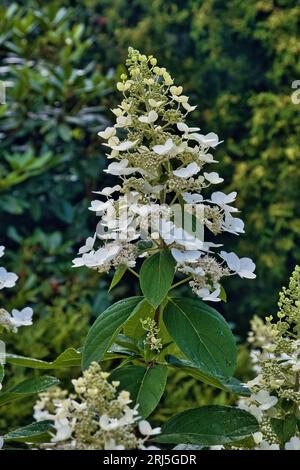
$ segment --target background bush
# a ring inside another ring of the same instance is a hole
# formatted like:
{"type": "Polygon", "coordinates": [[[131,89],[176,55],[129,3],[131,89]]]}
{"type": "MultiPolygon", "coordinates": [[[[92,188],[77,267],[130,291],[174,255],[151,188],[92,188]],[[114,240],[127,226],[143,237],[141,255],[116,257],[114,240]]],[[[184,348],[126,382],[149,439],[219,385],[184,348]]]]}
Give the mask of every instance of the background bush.
{"type": "Polygon", "coordinates": [[[71,261],[77,248],[92,229],[94,222],[87,209],[93,190],[104,184],[101,170],[106,164],[104,150],[95,134],[111,121],[111,109],[119,99],[113,90],[116,80],[123,71],[128,46],[132,45],[147,54],[153,54],[168,68],[198,107],[193,116],[194,121],[204,132],[215,131],[225,141],[218,149],[216,155],[220,162],[218,170],[225,179],[222,191],[238,190],[238,206],[246,223],[246,234],[238,239],[232,236],[223,241],[238,254],[251,256],[257,264],[257,281],[227,282],[229,303],[219,308],[233,323],[236,334],[244,337],[251,315],[275,313],[277,293],[296,263],[300,262],[299,238],[300,230],[300,176],[299,155],[300,107],[291,103],[291,82],[300,78],[299,37],[300,5],[293,0],[226,0],[188,0],[184,2],[171,0],[98,0],[74,1],[50,0],[46,2],[29,0],[24,7],[23,2],[3,1],[0,7],[0,79],[7,82],[7,104],[0,107],[0,243],[8,246],[8,264],[21,278],[18,290],[0,299],[2,305],[20,307],[31,303],[35,311],[35,324],[29,331],[21,330],[18,335],[7,339],[10,348],[20,353],[51,359],[69,345],[80,346],[89,322],[113,300],[129,294],[132,284],[114,290],[109,297],[106,292],[108,281],[84,269],[72,270],[71,261]]]}

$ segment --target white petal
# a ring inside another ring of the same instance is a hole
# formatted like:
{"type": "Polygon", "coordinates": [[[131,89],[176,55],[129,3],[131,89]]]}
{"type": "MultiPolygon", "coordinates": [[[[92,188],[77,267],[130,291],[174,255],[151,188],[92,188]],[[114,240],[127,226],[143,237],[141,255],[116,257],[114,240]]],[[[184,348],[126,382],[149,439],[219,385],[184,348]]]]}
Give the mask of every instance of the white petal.
{"type": "Polygon", "coordinates": [[[237,272],[239,271],[240,267],[240,261],[238,257],[235,253],[232,252],[228,253],[224,251],[222,251],[221,250],[220,255],[226,262],[230,270],[237,272]]]}
{"type": "Polygon", "coordinates": [[[172,140],[173,139],[167,139],[167,141],[162,145],[158,145],[154,146],[152,150],[156,153],[160,155],[164,155],[168,153],[174,148],[174,144],[172,140]]]}
{"type": "Polygon", "coordinates": [[[186,262],[193,262],[197,260],[201,256],[201,252],[194,250],[182,252],[179,250],[175,248],[172,248],[171,251],[172,255],[179,265],[180,264],[186,262]]]}
{"type": "Polygon", "coordinates": [[[182,195],[183,198],[188,204],[199,203],[203,202],[203,196],[199,194],[193,194],[185,192],[183,192],[182,195]]]}
{"type": "Polygon", "coordinates": [[[98,135],[104,139],[106,139],[107,140],[115,135],[116,135],[116,129],[113,127],[108,127],[103,131],[98,132],[98,135]]]}
{"type": "Polygon", "coordinates": [[[141,122],[146,123],[151,123],[155,122],[158,118],[158,115],[156,111],[152,110],[146,115],[141,116],[137,119],[141,122]]]}
{"type": "Polygon", "coordinates": [[[138,142],[136,141],[133,142],[128,140],[126,141],[120,142],[120,143],[115,145],[113,144],[108,143],[103,145],[110,147],[112,150],[121,151],[125,151],[130,149],[138,142]]]}
{"type": "Polygon", "coordinates": [[[89,208],[89,210],[97,212],[100,212],[106,209],[112,205],[111,201],[101,202],[103,201],[94,200],[92,202],[91,200],[91,205],[89,208]]]}
{"type": "Polygon", "coordinates": [[[210,173],[204,172],[204,175],[205,179],[213,184],[218,184],[224,181],[224,179],[219,177],[219,174],[216,172],[212,172],[210,173]]]}
{"type": "Polygon", "coordinates": [[[33,308],[27,307],[20,311],[16,309],[12,309],[12,322],[16,327],[23,326],[27,326],[32,325],[33,308]]]}
{"type": "Polygon", "coordinates": [[[93,191],[93,193],[102,195],[107,196],[109,196],[115,192],[120,190],[121,188],[121,186],[120,185],[116,185],[112,187],[106,187],[104,188],[100,191],[93,191]]]}
{"type": "Polygon", "coordinates": [[[194,162],[192,162],[184,168],[183,168],[173,171],[173,174],[178,177],[184,178],[188,178],[196,174],[200,171],[200,167],[194,162]]]}

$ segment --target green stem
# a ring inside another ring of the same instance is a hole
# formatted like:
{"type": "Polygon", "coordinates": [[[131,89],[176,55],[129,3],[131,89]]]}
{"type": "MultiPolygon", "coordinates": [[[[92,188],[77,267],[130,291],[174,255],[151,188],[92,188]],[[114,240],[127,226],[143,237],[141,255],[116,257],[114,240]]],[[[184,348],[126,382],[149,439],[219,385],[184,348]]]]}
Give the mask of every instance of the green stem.
{"type": "Polygon", "coordinates": [[[133,269],[129,267],[128,266],[128,270],[134,275],[138,278],[139,278],[139,274],[133,269]]]}
{"type": "Polygon", "coordinates": [[[161,310],[160,308],[161,306],[160,305],[156,308],[154,316],[154,320],[156,323],[158,327],[159,325],[159,323],[161,310]]]}
{"type": "Polygon", "coordinates": [[[170,290],[183,284],[190,280],[192,277],[193,276],[189,276],[184,279],[180,281],[179,281],[171,286],[170,290]]]}

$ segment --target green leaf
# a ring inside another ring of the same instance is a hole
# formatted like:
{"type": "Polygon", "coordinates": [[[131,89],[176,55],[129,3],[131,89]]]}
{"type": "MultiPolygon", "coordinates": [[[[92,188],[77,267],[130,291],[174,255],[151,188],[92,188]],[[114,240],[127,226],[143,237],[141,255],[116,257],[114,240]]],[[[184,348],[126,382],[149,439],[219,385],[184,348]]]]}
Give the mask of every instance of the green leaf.
{"type": "Polygon", "coordinates": [[[49,442],[50,438],[50,431],[53,430],[53,421],[46,420],[44,421],[36,422],[24,427],[19,428],[4,435],[3,438],[5,441],[24,442],[28,443],[45,442],[49,442]]]}
{"type": "Polygon", "coordinates": [[[138,410],[140,415],[144,418],[148,417],[151,414],[158,404],[163,394],[166,385],[167,375],[167,367],[162,365],[157,365],[147,368],[131,365],[117,369],[110,374],[110,381],[115,380],[120,381],[120,389],[126,390],[130,392],[130,396],[134,403],[135,404],[139,404],[138,410]]]}
{"type": "Polygon", "coordinates": [[[283,445],[288,441],[296,434],[297,420],[296,416],[290,414],[284,419],[271,418],[271,425],[279,440],[281,444],[282,445],[283,445]]]}
{"type": "Polygon", "coordinates": [[[136,309],[143,298],[141,297],[131,297],[117,302],[100,314],[90,329],[84,344],[82,364],[84,369],[88,368],[93,361],[99,362],[128,319],[135,314],[136,309]]]}
{"type": "Polygon", "coordinates": [[[80,366],[81,363],[82,353],[72,348],[69,348],[60,355],[54,361],[50,362],[45,361],[21,356],[12,354],[6,354],[6,361],[11,364],[30,368],[37,369],[45,369],[43,370],[52,369],[57,369],[61,368],[70,367],[80,366]]]}
{"type": "Polygon", "coordinates": [[[127,270],[127,266],[124,264],[118,267],[115,272],[108,291],[109,293],[121,280],[127,270]]]}
{"type": "Polygon", "coordinates": [[[250,390],[246,387],[237,379],[233,377],[224,377],[215,375],[211,375],[202,371],[202,370],[190,361],[186,360],[177,359],[176,357],[170,355],[165,357],[166,361],[172,366],[178,368],[183,371],[197,379],[212,386],[223,390],[232,393],[239,395],[246,396],[250,396],[251,394],[250,390]]]}
{"type": "Polygon", "coordinates": [[[45,376],[44,377],[40,377],[26,380],[23,382],[0,394],[0,406],[11,402],[28,396],[34,394],[39,393],[45,390],[54,385],[59,384],[59,380],[53,377],[45,376]]]}
{"type": "Polygon", "coordinates": [[[247,412],[238,408],[226,406],[206,406],[185,411],[174,416],[166,423],[162,427],[162,433],[154,438],[155,442],[175,444],[189,444],[206,446],[226,444],[246,438],[259,430],[259,426],[254,416],[247,412]]]}
{"type": "Polygon", "coordinates": [[[218,312],[195,299],[173,298],[167,305],[163,314],[163,319],[169,333],[182,352],[204,373],[215,376],[231,377],[235,369],[237,352],[234,337],[228,325],[222,316],[218,312]]]}
{"type": "Polygon", "coordinates": [[[220,298],[223,302],[227,302],[227,294],[223,286],[221,286],[220,298]]]}
{"type": "Polygon", "coordinates": [[[162,250],[146,259],[143,264],[140,271],[140,281],[141,289],[145,297],[152,306],[156,308],[165,298],[172,284],[175,272],[175,261],[171,254],[168,250],[162,250]]]}
{"type": "Polygon", "coordinates": [[[149,317],[153,318],[155,309],[144,299],[139,305],[136,310],[134,315],[128,320],[124,326],[124,332],[126,335],[136,339],[138,339],[146,333],[142,326],[141,320],[144,320],[149,317]]]}

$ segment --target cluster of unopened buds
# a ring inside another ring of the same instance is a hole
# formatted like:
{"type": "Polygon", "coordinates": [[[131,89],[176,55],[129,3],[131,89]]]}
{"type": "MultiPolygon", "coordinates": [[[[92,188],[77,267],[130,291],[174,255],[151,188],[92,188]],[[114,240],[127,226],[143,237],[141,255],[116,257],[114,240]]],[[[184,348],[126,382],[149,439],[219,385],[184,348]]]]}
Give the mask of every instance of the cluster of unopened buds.
{"type": "MultiPolygon", "coordinates": [[[[68,392],[57,387],[41,394],[34,408],[34,416],[37,421],[49,420],[53,422],[54,432],[50,443],[42,445],[42,448],[50,449],[69,450],[77,449],[88,450],[112,450],[145,449],[146,442],[154,436],[160,433],[160,427],[152,428],[149,422],[139,417],[138,406],[131,407],[132,400],[128,391],[118,391],[119,383],[115,381],[109,382],[109,373],[102,371],[100,365],[96,363],[92,363],[82,376],[72,382],[76,393],[68,396],[68,392]]],[[[154,446],[147,445],[147,449],[158,449],[154,446]]]]}
{"type": "Polygon", "coordinates": [[[255,448],[263,450],[300,450],[300,435],[297,421],[300,415],[300,384],[299,380],[300,364],[300,340],[299,336],[300,312],[300,269],[298,265],[292,274],[288,288],[282,288],[278,305],[277,321],[273,321],[272,315],[264,320],[255,316],[251,322],[252,328],[248,340],[251,347],[250,355],[256,377],[247,384],[251,391],[251,396],[247,398],[240,398],[239,407],[253,414],[260,424],[260,431],[254,434],[255,448]]]}
{"type": "Polygon", "coordinates": [[[220,301],[222,277],[236,274],[244,278],[254,279],[255,266],[250,258],[240,258],[234,253],[222,250],[216,257],[215,250],[223,245],[204,240],[205,230],[214,235],[226,232],[238,235],[244,232],[244,222],[236,215],[237,209],[231,205],[236,200],[237,192],[226,194],[220,191],[207,192],[210,186],[221,184],[223,180],[216,171],[206,171],[206,165],[217,163],[210,151],[221,143],[216,133],[201,134],[199,127],[189,127],[185,122],[187,115],[197,107],[191,105],[181,86],[175,86],[172,78],[165,68],[158,67],[155,57],[146,57],[130,47],[127,63],[129,77],[123,74],[116,88],[123,93],[123,100],[117,108],[112,110],[116,118],[115,125],[99,132],[99,136],[106,141],[105,146],[111,151],[107,155],[107,159],[115,159],[104,172],[120,177],[120,183],[112,187],[106,187],[97,193],[100,198],[91,202],[90,210],[101,217],[93,237],[88,238],[84,246],[80,248],[79,255],[73,262],[75,267],[84,266],[104,272],[123,264],[133,269],[138,258],[148,256],[165,247],[170,249],[177,263],[178,272],[187,274],[192,288],[196,294],[204,300],[220,301]],[[127,136],[121,141],[118,135],[127,136]]]}

